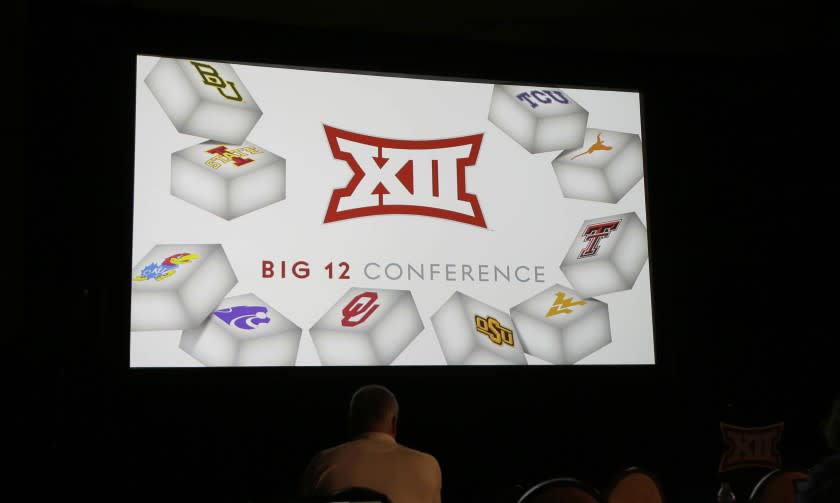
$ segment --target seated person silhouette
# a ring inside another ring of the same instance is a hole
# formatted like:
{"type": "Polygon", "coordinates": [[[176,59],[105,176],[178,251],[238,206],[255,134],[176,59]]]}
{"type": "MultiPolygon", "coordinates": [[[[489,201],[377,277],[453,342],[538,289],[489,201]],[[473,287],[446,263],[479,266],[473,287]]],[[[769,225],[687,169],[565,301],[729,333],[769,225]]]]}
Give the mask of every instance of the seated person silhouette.
{"type": "Polygon", "coordinates": [[[833,401],[831,411],[823,426],[824,433],[828,446],[835,452],[824,458],[809,470],[808,477],[803,486],[798,489],[797,499],[798,503],[833,503],[840,502],[840,394],[833,401]]]}
{"type": "Polygon", "coordinates": [[[306,497],[315,496],[328,496],[349,488],[365,488],[374,490],[387,496],[391,503],[435,503],[441,500],[441,472],[438,462],[433,456],[401,445],[396,442],[398,404],[394,395],[387,388],[377,385],[367,385],[357,390],[352,397],[348,418],[352,440],[320,452],[310,461],[301,480],[301,495],[306,497]]]}

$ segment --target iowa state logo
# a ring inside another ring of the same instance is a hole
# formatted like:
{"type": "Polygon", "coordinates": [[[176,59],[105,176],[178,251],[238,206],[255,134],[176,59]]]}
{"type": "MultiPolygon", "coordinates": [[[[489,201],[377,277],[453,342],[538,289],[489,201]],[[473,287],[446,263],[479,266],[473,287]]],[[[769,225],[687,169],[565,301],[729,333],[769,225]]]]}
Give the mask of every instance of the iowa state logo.
{"type": "Polygon", "coordinates": [[[476,195],[466,192],[466,168],[475,164],[484,134],[434,140],[402,140],[374,137],[351,132],[323,125],[334,158],[347,162],[354,175],[345,187],[334,190],[324,219],[325,223],[366,216],[386,214],[413,214],[453,220],[486,228],[486,224],[476,195]]]}

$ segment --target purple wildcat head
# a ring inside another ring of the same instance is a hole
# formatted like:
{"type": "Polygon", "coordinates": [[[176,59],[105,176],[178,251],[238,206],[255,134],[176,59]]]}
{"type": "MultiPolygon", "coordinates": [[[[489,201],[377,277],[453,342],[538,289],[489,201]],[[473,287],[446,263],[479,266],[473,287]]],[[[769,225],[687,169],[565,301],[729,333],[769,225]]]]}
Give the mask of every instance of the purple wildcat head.
{"type": "Polygon", "coordinates": [[[223,308],[213,312],[217,317],[229,325],[246,330],[251,330],[257,328],[257,325],[269,323],[270,319],[267,314],[268,308],[261,306],[235,306],[227,308],[223,308]]]}

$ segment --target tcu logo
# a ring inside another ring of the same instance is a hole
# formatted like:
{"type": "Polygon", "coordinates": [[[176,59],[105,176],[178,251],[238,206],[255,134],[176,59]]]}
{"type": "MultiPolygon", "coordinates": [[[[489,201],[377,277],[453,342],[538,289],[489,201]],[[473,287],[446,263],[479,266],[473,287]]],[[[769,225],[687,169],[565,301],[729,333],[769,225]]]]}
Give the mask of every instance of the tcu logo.
{"type": "Polygon", "coordinates": [[[581,251],[578,258],[583,258],[595,256],[599,250],[599,240],[609,237],[610,233],[616,230],[621,221],[616,219],[614,221],[592,224],[586,227],[583,233],[584,240],[588,242],[587,246],[581,251]]]}
{"type": "Polygon", "coordinates": [[[523,92],[516,95],[517,99],[524,102],[527,102],[531,108],[537,108],[539,103],[546,104],[550,104],[555,102],[568,105],[569,101],[561,91],[545,89],[543,90],[533,90],[529,92],[523,92]],[[538,102],[532,101],[532,98],[538,102]]]}
{"type": "Polygon", "coordinates": [[[379,304],[374,304],[378,298],[377,292],[368,291],[355,296],[342,310],[343,317],[341,321],[342,326],[349,327],[354,327],[364,322],[378,309],[379,304]]]}
{"type": "Polygon", "coordinates": [[[219,74],[215,68],[208,64],[191,61],[190,62],[196,69],[201,76],[204,84],[215,87],[222,96],[230,100],[242,102],[244,100],[232,81],[225,81],[219,74]],[[228,86],[231,88],[235,96],[228,96],[222,89],[228,86]]]}
{"type": "Polygon", "coordinates": [[[353,176],[346,187],[334,190],[324,219],[324,223],[359,217],[384,214],[415,214],[453,220],[487,228],[476,196],[466,192],[466,167],[474,166],[484,134],[436,140],[399,140],[375,137],[346,131],[323,125],[334,157],[347,163],[353,171],[353,176]]]}

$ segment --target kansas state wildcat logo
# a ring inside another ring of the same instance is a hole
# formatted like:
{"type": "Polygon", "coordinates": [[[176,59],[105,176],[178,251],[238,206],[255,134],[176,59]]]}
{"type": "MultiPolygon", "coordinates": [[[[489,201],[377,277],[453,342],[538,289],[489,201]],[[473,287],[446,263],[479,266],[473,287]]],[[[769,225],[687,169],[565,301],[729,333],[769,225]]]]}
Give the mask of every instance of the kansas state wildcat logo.
{"type": "Polygon", "coordinates": [[[236,306],[220,309],[214,312],[214,315],[224,322],[231,326],[246,330],[251,330],[257,328],[257,325],[270,323],[270,319],[267,314],[268,308],[260,306],[236,306]]]}

